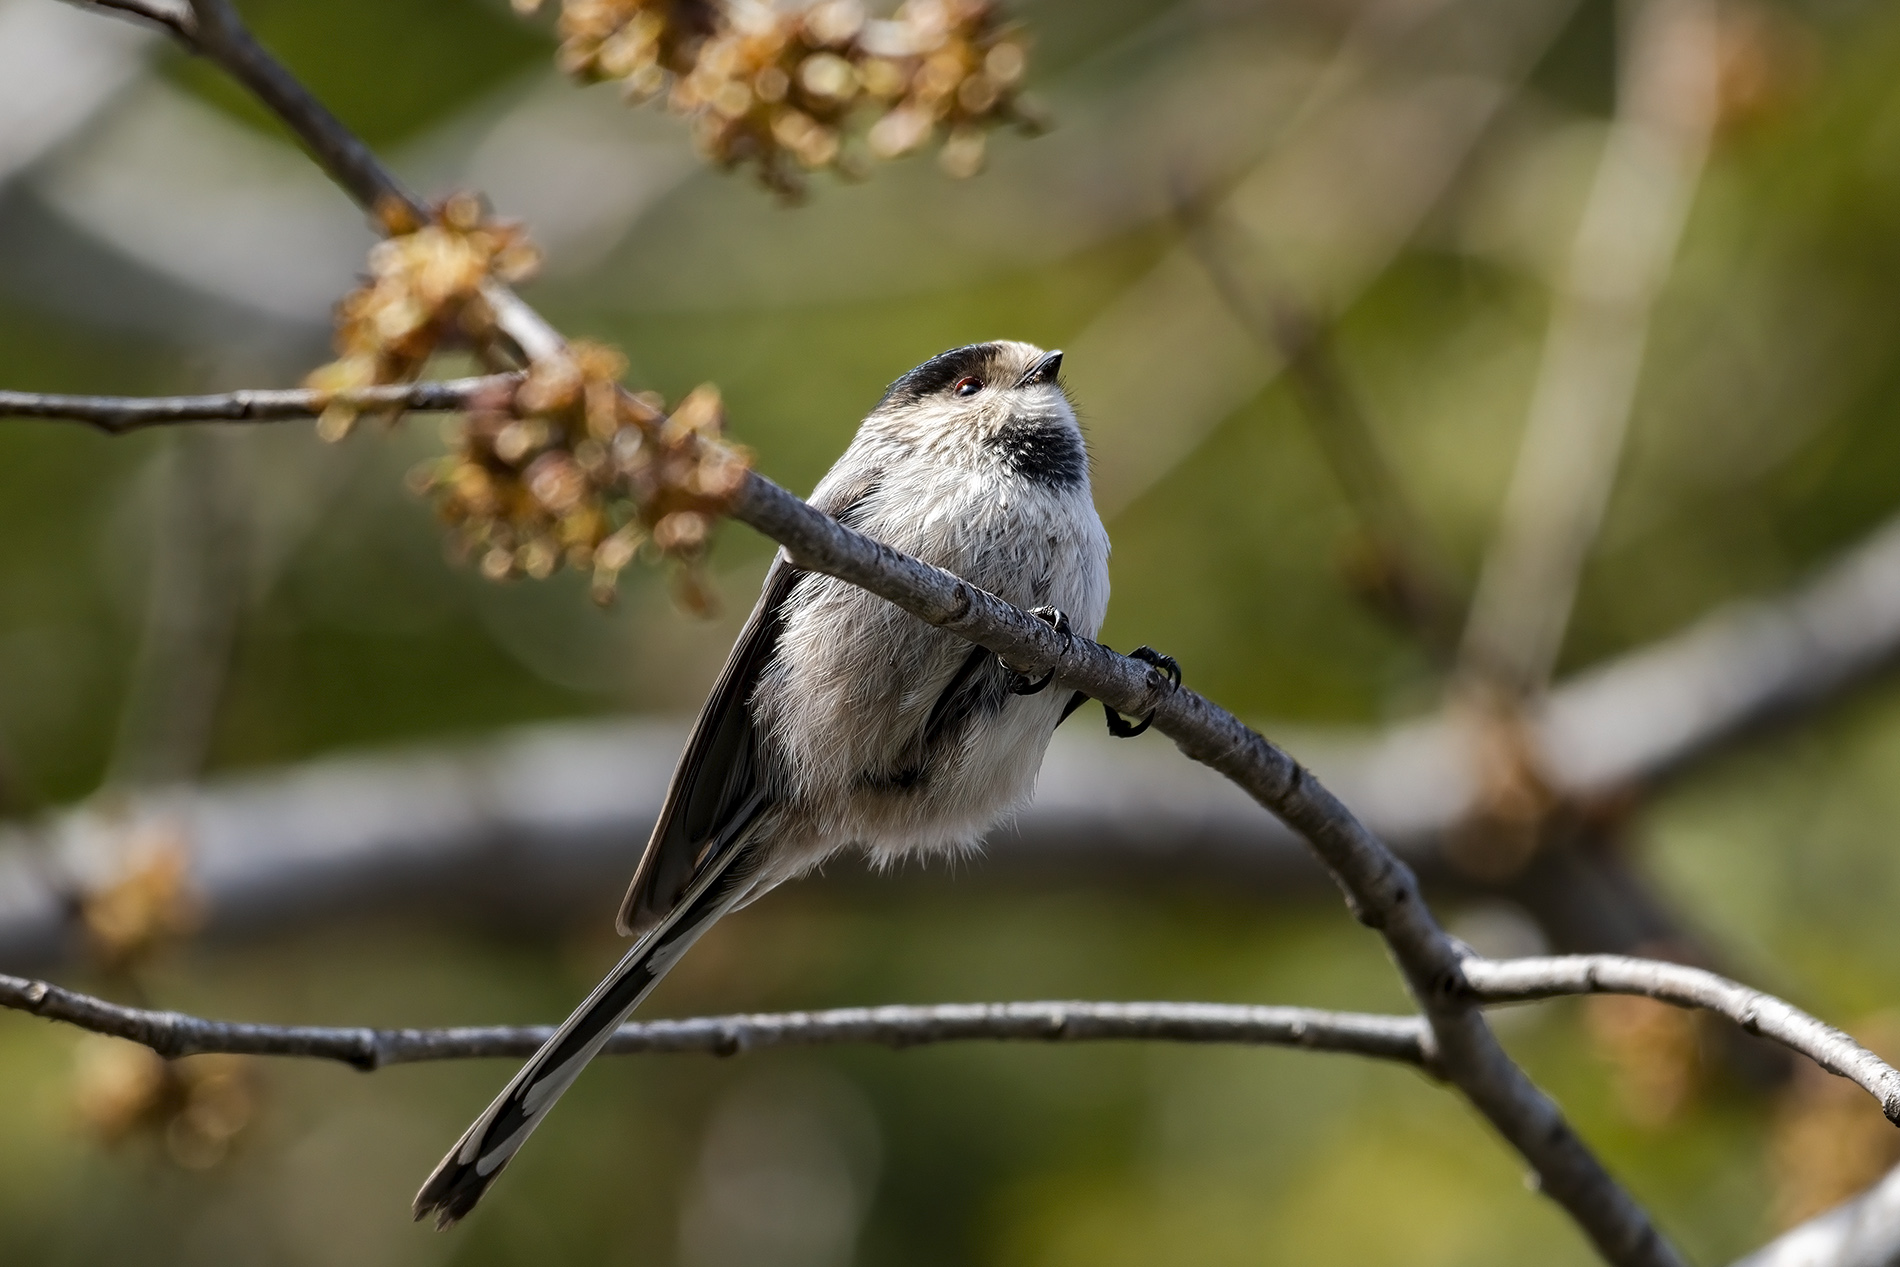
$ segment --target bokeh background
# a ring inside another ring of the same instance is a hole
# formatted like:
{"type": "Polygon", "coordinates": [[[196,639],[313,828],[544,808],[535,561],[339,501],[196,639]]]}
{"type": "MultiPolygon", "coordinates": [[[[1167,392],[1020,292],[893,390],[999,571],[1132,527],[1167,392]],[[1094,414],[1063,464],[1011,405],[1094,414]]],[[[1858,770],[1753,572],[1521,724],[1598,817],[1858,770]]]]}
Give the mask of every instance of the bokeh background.
{"type": "MultiPolygon", "coordinates": [[[[1019,0],[1051,133],[994,138],[987,172],[958,183],[925,156],[880,166],[860,185],[820,177],[800,208],[699,161],[679,120],[558,78],[549,28],[493,0],[260,0],[240,6],[266,42],[423,190],[481,188],[548,251],[530,296],[562,329],[622,347],[634,386],[678,394],[713,380],[761,471],[806,491],[892,377],[943,347],[999,336],[1064,348],[1116,554],[1107,641],[1175,653],[1193,686],[1267,730],[1372,727],[1435,709],[1451,690],[1442,657],[1368,595],[1369,529],[1327,453],[1327,417],[1215,283],[1207,243],[1311,326],[1409,502],[1446,599],[1462,610],[1493,537],[1590,193],[1615,122],[1637,9],[1599,0],[1019,0]]],[[[0,1015],[0,1257],[11,1263],[915,1265],[1588,1263],[1588,1248],[1467,1108],[1413,1073],[1341,1057],[1163,1046],[857,1050],[604,1060],[587,1074],[474,1219],[445,1237],[407,1222],[413,1187],[510,1070],[502,1061],[360,1073],[291,1062],[205,1065],[198,1132],[114,1119],[126,1059],[62,1027],[0,1015]]],[[[0,425],[0,768],[6,816],[29,827],[66,806],[332,754],[464,741],[528,722],[692,712],[718,668],[770,552],[742,528],[723,529],[710,563],[723,611],[706,620],[678,610],[663,571],[634,568],[605,612],[575,576],[494,586],[452,559],[404,473],[439,448],[435,419],[322,445],[305,425],[101,437],[64,424],[0,425]]],[[[1617,477],[1561,649],[1558,678],[1671,633],[1724,600],[1774,593],[1868,534],[1900,505],[1900,9],[1872,0],[1724,0],[1717,109],[1663,262],[1617,477]]],[[[360,216],[230,84],[139,31],[44,0],[0,0],[0,386],[151,394],[289,384],[327,356],[327,315],[372,239],[360,216]]],[[[728,920],[665,985],[647,1014],[1005,998],[1171,998],[1404,1008],[1379,944],[1321,890],[1256,891],[1201,874],[985,873],[978,861],[868,881],[843,865],[728,920]]],[[[1699,763],[1631,807],[1614,844],[1705,957],[1867,1037],[1900,1036],[1899,695],[1873,677],[1828,708],[1699,763]]],[[[1500,1015],[1507,1042],[1697,1261],[1726,1261],[1900,1161],[1873,1105],[1733,1051],[1721,1033],[1639,1008],[1564,1003],[1500,1015]]],[[[77,954],[34,967],[81,987],[206,1014],[283,1021],[417,1025],[558,1019],[617,954],[609,888],[548,914],[422,901],[171,947],[126,969],[77,954]]],[[[1444,888],[1445,914],[1480,945],[1539,945],[1525,911],[1463,883],[1444,888]]]]}

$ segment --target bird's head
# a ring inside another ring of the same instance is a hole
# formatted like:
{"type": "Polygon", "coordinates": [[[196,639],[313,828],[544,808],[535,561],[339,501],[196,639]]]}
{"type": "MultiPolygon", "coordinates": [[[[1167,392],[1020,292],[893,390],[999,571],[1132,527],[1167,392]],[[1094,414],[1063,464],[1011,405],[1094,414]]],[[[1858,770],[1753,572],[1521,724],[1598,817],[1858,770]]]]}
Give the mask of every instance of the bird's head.
{"type": "Polygon", "coordinates": [[[918,453],[956,464],[994,465],[1036,483],[1058,488],[1085,484],[1088,461],[1075,415],[1059,377],[1063,354],[1012,340],[965,345],[936,355],[894,381],[864,426],[881,440],[900,444],[918,453]]]}

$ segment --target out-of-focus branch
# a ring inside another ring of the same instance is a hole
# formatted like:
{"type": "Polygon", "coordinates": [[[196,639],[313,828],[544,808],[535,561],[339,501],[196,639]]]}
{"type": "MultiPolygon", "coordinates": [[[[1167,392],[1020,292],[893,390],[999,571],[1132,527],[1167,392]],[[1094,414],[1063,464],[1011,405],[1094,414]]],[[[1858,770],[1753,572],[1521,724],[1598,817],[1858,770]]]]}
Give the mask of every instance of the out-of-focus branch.
{"type": "Polygon", "coordinates": [[[1363,558],[1354,560],[1358,583],[1386,611],[1411,628],[1430,652],[1449,664],[1457,642],[1458,607],[1451,595],[1450,572],[1376,437],[1361,400],[1345,380],[1322,319],[1285,288],[1274,285],[1270,262],[1257,259],[1261,252],[1222,204],[1177,196],[1177,213],[1188,243],[1227,308],[1261,346],[1284,363],[1292,392],[1364,535],[1363,558]],[[1243,273],[1239,260],[1253,262],[1243,273]]]}
{"type": "Polygon", "coordinates": [[[1900,1074],[1849,1036],[1778,998],[1701,969],[1654,960],[1615,955],[1588,955],[1507,960],[1469,959],[1464,964],[1465,979],[1476,996],[1489,1003],[1514,1002],[1595,993],[1638,995],[1682,1007],[1706,1009],[1730,1018],[1747,1031],[1773,1040],[1811,1059],[1830,1072],[1851,1080],[1875,1097],[1888,1119],[1900,1125],[1900,1074]]]}
{"type": "Polygon", "coordinates": [[[1900,1168],[1896,1168],[1864,1193],[1793,1228],[1761,1248],[1734,1263],[1731,1267],[1891,1267],[1900,1262],[1900,1168]]]}
{"type": "Polygon", "coordinates": [[[64,0],[73,7],[103,14],[123,18],[143,26],[153,27],[166,31],[189,47],[197,48],[195,17],[184,0],[64,0]]]}
{"type": "MultiPolygon", "coordinates": [[[[223,778],[206,787],[153,789],[0,830],[0,960],[18,967],[54,963],[64,952],[64,890],[83,891],[111,875],[112,840],[146,831],[171,832],[189,844],[193,877],[212,936],[235,937],[399,902],[444,901],[521,916],[563,917],[624,882],[637,843],[649,833],[684,731],[663,722],[583,722],[504,733],[479,746],[333,757],[285,769],[223,778]]],[[[1531,727],[1548,776],[1566,795],[1589,801],[1667,777],[1767,723],[1801,716],[1863,683],[1900,652],[1900,519],[1884,526],[1790,593],[1718,609],[1684,632],[1596,668],[1551,692],[1531,727]]],[[[1010,830],[998,833],[977,876],[1029,872],[1237,882],[1264,896],[1312,895],[1319,874],[1293,836],[1226,782],[1164,751],[1094,741],[1073,723],[1057,734],[1033,803],[1010,830]]],[[[1298,736],[1320,777],[1414,865],[1437,871],[1441,840],[1478,806],[1476,760],[1460,720],[1441,716],[1402,724],[1378,734],[1316,730],[1298,736]]],[[[1562,938],[1577,949],[1615,949],[1617,939],[1562,938]]],[[[1577,885],[1565,880],[1552,899],[1574,900],[1577,885]]]]}
{"type": "Polygon", "coordinates": [[[1613,487],[1644,355],[1651,308],[1670,269],[1705,157],[1716,110],[1717,55],[1715,9],[1710,0],[1643,0],[1626,43],[1619,113],[1609,133],[1556,303],[1521,447],[1495,542],[1483,567],[1461,653],[1470,676],[1515,698],[1542,690],[1561,649],[1580,574],[1613,487]]]}
{"type": "MultiPolygon", "coordinates": [[[[700,1052],[726,1056],[763,1048],[861,1043],[897,1048],[969,1040],[1076,1042],[1134,1040],[1291,1047],[1362,1055],[1429,1067],[1425,1025],[1415,1017],[1332,1012],[1306,1008],[1194,1003],[1106,1003],[1063,1001],[878,1007],[663,1020],[625,1025],[608,1043],[607,1054],[700,1052]]],[[[285,1026],[207,1020],[177,1013],[125,1007],[39,981],[0,975],[0,1005],[142,1044],[170,1059],[207,1052],[333,1059],[364,1069],[423,1061],[531,1055],[553,1031],[552,1026],[488,1026],[433,1029],[285,1026]]]]}
{"type": "Polygon", "coordinates": [[[151,535],[153,542],[142,630],[105,780],[109,787],[179,783],[198,779],[211,746],[245,596],[249,514],[223,435],[200,431],[169,436],[168,445],[154,456],[158,484],[151,535]]]}
{"type": "MultiPolygon", "coordinates": [[[[112,435],[145,428],[210,421],[254,422],[309,419],[318,416],[339,394],[308,389],[274,390],[240,390],[227,393],[170,397],[122,397],[55,394],[0,390],[0,418],[41,419],[81,422],[112,435]]],[[[454,411],[468,408],[471,401],[491,392],[509,389],[521,380],[519,374],[500,374],[365,388],[345,394],[346,402],[371,408],[411,411],[454,411]]]]}

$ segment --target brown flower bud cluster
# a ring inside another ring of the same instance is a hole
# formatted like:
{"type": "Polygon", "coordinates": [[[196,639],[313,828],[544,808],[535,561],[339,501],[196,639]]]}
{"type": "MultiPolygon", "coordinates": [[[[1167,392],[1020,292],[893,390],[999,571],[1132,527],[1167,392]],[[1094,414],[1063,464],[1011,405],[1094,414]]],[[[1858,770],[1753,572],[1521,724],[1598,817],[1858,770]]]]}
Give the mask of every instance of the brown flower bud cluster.
{"type": "Polygon", "coordinates": [[[490,277],[513,283],[532,274],[540,259],[519,225],[489,220],[479,197],[463,193],[446,198],[428,223],[417,223],[407,207],[393,203],[378,210],[388,236],[369,252],[369,277],[337,305],[335,345],[338,358],[309,374],[306,386],[336,395],[319,420],[319,433],[332,441],[347,434],[362,411],[349,397],[362,388],[413,381],[440,344],[458,336],[481,346],[494,336],[494,317],[479,292],[490,277]]]}
{"type": "Polygon", "coordinates": [[[227,1156],[234,1141],[255,1117],[258,1097],[250,1061],[232,1055],[201,1055],[170,1062],[146,1047],[115,1038],[89,1034],[77,1047],[74,1085],[75,1107],[83,1124],[103,1143],[116,1146],[142,1136],[156,1138],[176,1165],[195,1170],[209,1169],[227,1156]]]}
{"type": "Polygon", "coordinates": [[[77,913],[90,950],[101,965],[112,971],[127,971],[149,958],[155,951],[196,931],[202,920],[202,902],[190,878],[189,848],[182,835],[168,827],[141,828],[128,839],[112,877],[80,894],[77,913]]]}
{"type": "Polygon", "coordinates": [[[679,574],[683,602],[700,609],[711,602],[695,567],[704,556],[714,522],[738,490],[747,470],[746,455],[722,440],[723,410],[716,389],[705,385],[687,396],[669,416],[653,394],[631,395],[618,385],[626,364],[616,351],[577,341],[564,358],[537,363],[517,386],[503,384],[450,427],[448,456],[416,470],[413,481],[418,490],[432,495],[462,549],[478,555],[481,572],[492,579],[548,576],[563,565],[592,573],[595,600],[611,602],[618,575],[643,548],[686,565],[679,574]]]}
{"type": "MultiPolygon", "coordinates": [[[[585,79],[620,81],[631,98],[642,101],[665,92],[670,109],[692,120],[701,150],[722,167],[752,165],[764,184],[789,200],[803,195],[807,173],[830,168],[851,177],[864,173],[870,157],[891,158],[914,152],[941,135],[940,163],[954,176],[972,176],[984,162],[987,129],[1009,122],[1031,131],[1042,127],[1041,114],[1019,92],[1027,60],[1021,32],[1004,22],[995,0],[905,0],[888,19],[872,19],[859,0],[822,0],[791,8],[755,0],[565,0],[559,24],[562,69],[585,79]]],[[[516,0],[517,9],[532,13],[542,0],[516,0]]]]}

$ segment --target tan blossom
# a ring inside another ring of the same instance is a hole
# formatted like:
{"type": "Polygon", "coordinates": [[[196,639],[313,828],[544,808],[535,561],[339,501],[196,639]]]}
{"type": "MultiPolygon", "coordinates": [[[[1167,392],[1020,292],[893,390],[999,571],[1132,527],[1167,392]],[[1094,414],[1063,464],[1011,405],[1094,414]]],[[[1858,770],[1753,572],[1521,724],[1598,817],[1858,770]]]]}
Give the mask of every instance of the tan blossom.
{"type": "Polygon", "coordinates": [[[691,570],[704,555],[713,523],[723,513],[747,472],[746,456],[722,440],[723,414],[716,389],[702,386],[668,416],[655,397],[627,393],[618,383],[626,365],[618,353],[601,345],[576,342],[567,357],[537,363],[518,387],[503,386],[476,403],[449,436],[451,453],[417,472],[416,487],[434,497],[439,512],[453,527],[459,548],[478,556],[481,573],[490,578],[546,577],[563,566],[591,573],[596,600],[611,601],[618,574],[633,561],[642,545],[687,566],[685,598],[699,606],[705,594],[691,570]]]}
{"type": "MultiPolygon", "coordinates": [[[[788,8],[758,0],[564,0],[558,26],[561,68],[583,79],[617,81],[634,101],[665,95],[669,109],[692,121],[696,140],[709,160],[727,167],[750,166],[765,185],[789,200],[802,195],[808,172],[830,169],[851,177],[865,170],[867,157],[897,158],[942,137],[941,163],[952,175],[970,176],[983,166],[988,129],[1007,122],[1032,130],[1042,125],[1040,115],[1020,94],[1027,59],[1020,33],[1003,22],[995,0],[904,0],[888,18],[871,18],[860,0],[824,0],[788,8]]],[[[517,0],[516,8],[533,13],[540,0],[517,0]]]]}
{"type": "Polygon", "coordinates": [[[202,921],[202,902],[190,877],[190,857],[185,839],[170,827],[141,830],[128,841],[121,861],[112,877],[81,895],[78,914],[92,952],[103,965],[115,969],[129,967],[162,945],[193,933],[202,921]]]}
{"type": "Polygon", "coordinates": [[[489,220],[478,197],[459,193],[445,200],[428,223],[416,224],[405,206],[385,206],[379,217],[390,234],[370,251],[368,278],[337,305],[335,344],[337,359],[310,373],[305,385],[335,396],[319,420],[319,434],[334,440],[346,435],[362,411],[350,394],[369,387],[413,381],[439,346],[458,336],[480,344],[493,336],[493,318],[479,291],[490,277],[513,283],[533,274],[540,258],[518,225],[489,220]]]}
{"type": "Polygon", "coordinates": [[[246,1058],[229,1055],[203,1055],[170,1062],[142,1045],[98,1035],[87,1035],[77,1046],[74,1079],[74,1106],[83,1125],[104,1144],[119,1145],[141,1136],[157,1138],[172,1161],[188,1169],[207,1169],[226,1158],[234,1141],[255,1118],[258,1096],[253,1072],[246,1058]]]}

